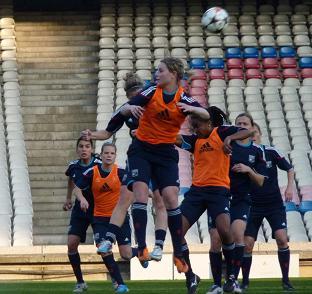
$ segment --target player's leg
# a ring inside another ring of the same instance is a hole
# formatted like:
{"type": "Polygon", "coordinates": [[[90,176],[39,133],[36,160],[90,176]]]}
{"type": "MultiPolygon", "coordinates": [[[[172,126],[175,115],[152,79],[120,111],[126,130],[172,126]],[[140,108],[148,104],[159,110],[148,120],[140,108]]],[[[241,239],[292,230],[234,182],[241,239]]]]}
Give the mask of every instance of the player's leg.
{"type": "Polygon", "coordinates": [[[85,290],[87,290],[87,285],[84,281],[82,272],[81,267],[81,263],[80,256],[78,251],[78,247],[81,242],[85,242],[86,236],[86,232],[89,225],[89,218],[81,218],[75,214],[75,211],[73,210],[71,217],[69,229],[68,234],[68,243],[67,241],[68,249],[68,258],[72,267],[77,282],[73,291],[75,293],[81,293],[85,290]]]}
{"type": "MultiPolygon", "coordinates": [[[[123,293],[128,292],[128,289],[124,282],[122,277],[117,263],[116,262],[112,253],[108,254],[101,253],[101,255],[103,262],[108,270],[115,288],[116,293],[123,293]],[[116,291],[118,290],[119,292],[116,291]]],[[[109,221],[107,220],[95,220],[93,224],[92,224],[94,235],[94,240],[97,247],[101,244],[102,239],[105,238],[108,227],[109,221]]]]}
{"type": "Polygon", "coordinates": [[[290,252],[288,244],[288,239],[286,230],[287,226],[286,212],[285,207],[280,207],[282,208],[272,211],[268,216],[267,214],[267,219],[272,229],[273,236],[276,240],[277,245],[278,249],[278,257],[281,270],[282,274],[282,285],[285,290],[294,290],[294,289],[289,280],[289,270],[290,256],[290,252]]]}
{"type": "Polygon", "coordinates": [[[222,284],[222,242],[219,235],[214,222],[213,223],[211,217],[208,217],[209,226],[210,244],[209,257],[210,261],[210,265],[213,278],[213,284],[209,290],[208,290],[207,294],[218,294],[223,293],[222,284]]]}
{"type": "Polygon", "coordinates": [[[161,195],[159,191],[159,189],[157,189],[153,191],[153,204],[155,211],[155,245],[153,250],[150,255],[152,260],[160,261],[162,257],[162,253],[168,225],[168,218],[166,208],[161,195]]]}

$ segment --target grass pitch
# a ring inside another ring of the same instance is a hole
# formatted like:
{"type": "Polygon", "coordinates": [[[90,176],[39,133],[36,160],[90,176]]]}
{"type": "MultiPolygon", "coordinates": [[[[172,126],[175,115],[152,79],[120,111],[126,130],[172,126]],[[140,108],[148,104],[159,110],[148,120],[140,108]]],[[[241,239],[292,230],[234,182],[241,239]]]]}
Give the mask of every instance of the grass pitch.
{"type": "MultiPolygon", "coordinates": [[[[0,282],[0,293],[11,294],[38,294],[36,293],[59,294],[72,293],[73,286],[73,282],[43,282],[0,282]]],[[[139,294],[165,294],[169,293],[173,294],[182,294],[186,293],[185,282],[183,281],[134,281],[136,282],[129,281],[127,284],[132,294],[138,293],[139,294]]],[[[251,281],[250,288],[247,293],[252,294],[286,293],[281,288],[281,284],[280,280],[274,279],[258,279],[251,281]]],[[[107,282],[88,282],[89,289],[85,294],[107,294],[114,293],[111,286],[111,283],[107,282]]],[[[302,278],[298,279],[292,279],[292,282],[295,288],[295,293],[312,294],[312,279],[306,278],[307,279],[302,278]]],[[[205,294],[207,290],[211,285],[211,281],[205,280],[200,283],[198,294],[205,294]]]]}

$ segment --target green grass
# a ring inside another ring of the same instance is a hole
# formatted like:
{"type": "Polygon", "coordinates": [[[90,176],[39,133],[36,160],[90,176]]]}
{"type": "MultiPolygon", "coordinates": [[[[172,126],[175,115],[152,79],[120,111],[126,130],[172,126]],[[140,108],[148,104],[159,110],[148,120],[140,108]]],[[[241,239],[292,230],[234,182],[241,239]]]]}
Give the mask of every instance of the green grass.
{"type": "MultiPolygon", "coordinates": [[[[73,286],[73,282],[0,282],[0,293],[13,294],[51,293],[55,294],[72,293],[73,286]]],[[[184,281],[144,281],[134,282],[128,281],[128,285],[130,289],[130,293],[136,293],[141,294],[145,293],[152,294],[163,294],[167,293],[182,294],[186,293],[184,281]]],[[[254,294],[285,293],[281,288],[280,280],[274,279],[260,279],[251,281],[251,286],[247,294],[254,294]]],[[[89,289],[85,294],[106,294],[113,293],[110,282],[88,282],[89,289]]],[[[292,279],[293,284],[296,289],[295,293],[307,294],[312,293],[312,279],[302,279],[292,279]]],[[[206,293],[207,288],[211,285],[211,281],[206,280],[201,283],[198,294],[202,294],[206,293]]]]}

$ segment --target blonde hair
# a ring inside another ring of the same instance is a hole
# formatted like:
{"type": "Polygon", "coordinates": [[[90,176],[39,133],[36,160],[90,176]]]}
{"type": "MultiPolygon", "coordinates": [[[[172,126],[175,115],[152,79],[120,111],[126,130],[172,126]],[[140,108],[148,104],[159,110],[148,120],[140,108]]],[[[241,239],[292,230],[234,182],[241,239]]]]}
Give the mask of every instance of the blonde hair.
{"type": "Polygon", "coordinates": [[[128,72],[124,78],[125,83],[124,88],[125,91],[127,95],[133,91],[137,90],[141,88],[143,88],[144,84],[142,79],[136,74],[132,72],[128,72]]]}
{"type": "Polygon", "coordinates": [[[164,63],[167,67],[169,71],[169,72],[173,73],[176,72],[177,76],[177,80],[181,80],[183,79],[184,71],[184,65],[181,59],[173,57],[167,57],[163,59],[162,58],[161,63],[164,63]]]}

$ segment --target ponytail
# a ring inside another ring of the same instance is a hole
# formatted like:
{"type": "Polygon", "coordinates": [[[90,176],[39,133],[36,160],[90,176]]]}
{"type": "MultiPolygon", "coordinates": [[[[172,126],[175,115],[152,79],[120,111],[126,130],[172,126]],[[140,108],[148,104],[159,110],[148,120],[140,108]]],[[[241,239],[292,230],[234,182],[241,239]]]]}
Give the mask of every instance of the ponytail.
{"type": "Polygon", "coordinates": [[[227,121],[227,117],[225,113],[219,108],[215,106],[211,106],[207,108],[208,114],[209,112],[211,122],[213,126],[214,127],[218,127],[226,123],[227,121]]]}

